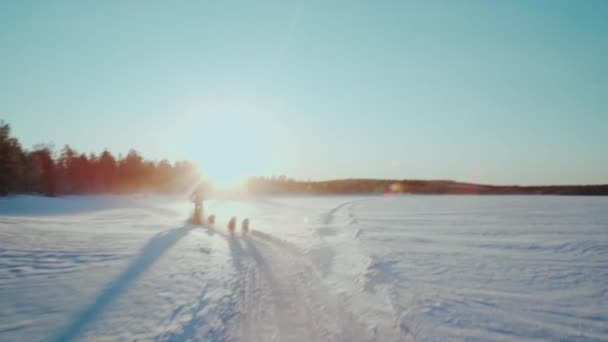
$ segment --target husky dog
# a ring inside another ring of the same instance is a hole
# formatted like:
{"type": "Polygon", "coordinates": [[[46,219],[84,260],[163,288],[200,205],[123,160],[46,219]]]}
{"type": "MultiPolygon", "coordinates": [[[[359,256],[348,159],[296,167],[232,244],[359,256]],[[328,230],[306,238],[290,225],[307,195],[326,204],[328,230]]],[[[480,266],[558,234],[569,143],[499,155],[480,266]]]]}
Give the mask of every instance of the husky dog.
{"type": "Polygon", "coordinates": [[[232,217],[229,222],[228,225],[228,229],[230,233],[234,233],[236,226],[236,221],[237,221],[236,217],[232,217]]]}
{"type": "Polygon", "coordinates": [[[248,232],[249,230],[249,218],[247,218],[242,221],[242,225],[241,227],[244,234],[248,232]]]}

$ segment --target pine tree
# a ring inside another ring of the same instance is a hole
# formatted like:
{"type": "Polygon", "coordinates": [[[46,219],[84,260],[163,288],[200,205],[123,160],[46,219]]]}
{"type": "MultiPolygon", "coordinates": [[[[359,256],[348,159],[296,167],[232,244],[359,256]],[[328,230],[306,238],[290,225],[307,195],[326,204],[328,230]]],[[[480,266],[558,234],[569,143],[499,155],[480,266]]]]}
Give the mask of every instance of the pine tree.
{"type": "Polygon", "coordinates": [[[97,168],[100,176],[100,180],[102,192],[112,192],[116,190],[117,172],[117,167],[116,160],[111,153],[106,150],[104,150],[100,156],[97,163],[97,168]]]}
{"type": "Polygon", "coordinates": [[[52,156],[53,154],[51,148],[47,146],[37,146],[30,154],[31,162],[36,178],[36,182],[34,191],[50,196],[55,196],[57,193],[57,188],[56,167],[52,156]]]}
{"type": "Polygon", "coordinates": [[[0,121],[0,195],[5,195],[12,192],[17,192],[21,190],[23,185],[23,174],[24,170],[22,156],[22,150],[18,140],[10,136],[10,126],[2,121],[0,121]]]}

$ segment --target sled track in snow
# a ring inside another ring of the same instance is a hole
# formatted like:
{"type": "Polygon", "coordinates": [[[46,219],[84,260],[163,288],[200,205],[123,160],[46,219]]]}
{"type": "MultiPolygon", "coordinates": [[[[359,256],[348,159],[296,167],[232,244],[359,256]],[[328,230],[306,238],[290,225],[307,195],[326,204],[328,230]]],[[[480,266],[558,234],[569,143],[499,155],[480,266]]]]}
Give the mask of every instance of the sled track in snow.
{"type": "MultiPolygon", "coordinates": [[[[312,251],[311,255],[323,277],[327,276],[331,272],[334,267],[334,261],[337,256],[334,246],[336,243],[348,245],[350,252],[355,254],[360,253],[360,249],[358,241],[363,233],[362,228],[354,226],[358,224],[357,218],[353,212],[354,205],[365,200],[354,200],[341,203],[320,216],[320,227],[316,228],[316,232],[322,242],[321,247],[312,251]]],[[[377,285],[382,285],[385,295],[385,299],[390,306],[390,310],[393,317],[393,328],[399,336],[398,341],[415,341],[416,339],[414,334],[405,320],[407,314],[407,310],[399,305],[396,297],[395,284],[388,282],[384,282],[380,280],[377,285]]],[[[376,264],[370,256],[363,254],[363,258],[370,258],[370,265],[376,264]]],[[[373,340],[379,338],[375,336],[373,340]]],[[[374,331],[374,335],[378,332],[374,331]]]]}
{"type": "Polygon", "coordinates": [[[340,204],[323,214],[321,218],[321,223],[326,225],[331,224],[334,222],[335,216],[339,211],[346,207],[350,207],[351,206],[356,202],[354,201],[347,201],[345,202],[340,204]]]}
{"type": "Polygon", "coordinates": [[[310,256],[315,264],[316,264],[320,273],[324,277],[331,273],[336,255],[334,250],[331,245],[330,240],[335,237],[340,233],[340,229],[336,225],[336,215],[343,209],[352,207],[355,201],[347,201],[338,205],[326,212],[321,214],[318,222],[319,225],[311,228],[318,237],[321,242],[320,247],[310,250],[310,256]]]}
{"type": "Polygon", "coordinates": [[[241,320],[237,323],[239,340],[252,341],[366,341],[371,339],[364,337],[369,335],[364,326],[350,313],[344,310],[339,298],[334,295],[326,288],[305,256],[289,243],[263,233],[259,233],[244,237],[237,242],[243,242],[245,261],[248,269],[243,271],[246,283],[243,300],[241,320]]]}

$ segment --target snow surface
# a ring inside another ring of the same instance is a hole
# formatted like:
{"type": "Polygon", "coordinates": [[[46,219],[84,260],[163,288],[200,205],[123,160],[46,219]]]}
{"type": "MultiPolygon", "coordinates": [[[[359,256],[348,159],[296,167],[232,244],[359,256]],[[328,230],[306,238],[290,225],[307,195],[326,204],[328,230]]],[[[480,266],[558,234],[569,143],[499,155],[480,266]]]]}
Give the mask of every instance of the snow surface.
{"type": "Polygon", "coordinates": [[[206,210],[219,216],[214,227],[195,227],[186,223],[191,205],[182,198],[150,196],[105,196],[50,198],[19,196],[0,199],[0,341],[134,340],[273,341],[494,341],[555,340],[608,341],[608,199],[587,197],[445,196],[253,198],[209,201],[206,210]],[[226,222],[231,216],[250,217],[253,231],[247,236],[227,234],[226,222]]]}

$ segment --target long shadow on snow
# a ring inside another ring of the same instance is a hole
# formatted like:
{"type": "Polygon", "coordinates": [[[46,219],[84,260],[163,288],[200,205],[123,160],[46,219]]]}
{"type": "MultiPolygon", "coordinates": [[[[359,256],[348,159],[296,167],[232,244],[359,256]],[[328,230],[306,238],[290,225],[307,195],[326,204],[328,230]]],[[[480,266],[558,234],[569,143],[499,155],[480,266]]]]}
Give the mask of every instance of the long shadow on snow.
{"type": "Polygon", "coordinates": [[[266,260],[256,246],[256,242],[248,236],[244,236],[242,239],[247,249],[248,254],[254,261],[261,276],[265,278],[270,291],[275,299],[274,306],[281,311],[276,312],[277,327],[279,330],[279,340],[285,340],[280,336],[286,336],[284,331],[285,327],[289,327],[290,325],[285,316],[286,310],[285,306],[288,305],[291,298],[286,294],[284,289],[280,285],[279,281],[268,264],[266,260]]]}
{"type": "MultiPolygon", "coordinates": [[[[164,334],[155,338],[155,341],[188,341],[200,339],[217,342],[226,341],[225,330],[225,323],[234,317],[236,304],[229,302],[225,306],[229,308],[223,312],[225,313],[219,315],[222,322],[219,326],[212,326],[211,322],[201,313],[207,306],[209,301],[206,297],[206,290],[203,290],[197,299],[197,305],[191,311],[192,318],[182,326],[181,332],[164,334]],[[198,330],[204,326],[210,326],[204,336],[197,335],[198,330]]],[[[242,249],[237,239],[234,235],[225,233],[209,225],[200,226],[207,235],[212,236],[216,234],[224,238],[228,243],[230,251],[232,263],[236,271],[240,273],[242,269],[241,259],[242,249]]],[[[221,311],[221,309],[215,309],[221,311]]]]}
{"type": "MultiPolygon", "coordinates": [[[[198,301],[197,306],[191,311],[192,315],[192,319],[183,326],[180,334],[168,334],[159,336],[155,338],[155,341],[189,341],[196,340],[197,327],[204,325],[209,325],[209,323],[205,317],[199,314],[201,313],[207,305],[209,301],[205,297],[206,291],[203,291],[197,299],[198,301]]],[[[225,339],[222,333],[211,329],[205,337],[205,341],[224,341],[225,339]]]]}
{"type": "Polygon", "coordinates": [[[254,230],[250,232],[252,236],[273,244],[281,248],[294,255],[300,256],[302,253],[298,247],[293,244],[279,238],[273,236],[269,234],[260,231],[254,230]]]}
{"type": "MultiPolygon", "coordinates": [[[[330,246],[326,242],[324,246],[310,250],[308,254],[315,265],[323,277],[327,276],[333,268],[333,261],[335,257],[335,254],[330,246]]],[[[303,257],[303,251],[295,245],[291,243],[263,232],[255,230],[252,230],[251,235],[254,239],[258,239],[276,246],[295,256],[303,257]]]]}
{"type": "Polygon", "coordinates": [[[270,269],[265,259],[260,252],[253,241],[249,237],[245,236],[243,240],[249,254],[252,257],[261,273],[268,281],[273,289],[278,289],[277,285],[278,281],[270,269]]]}
{"type": "Polygon", "coordinates": [[[135,280],[153,264],[172,246],[187,234],[192,229],[188,225],[184,227],[173,229],[156,234],[142,249],[139,254],[126,270],[110,283],[97,297],[91,304],[77,314],[74,320],[53,339],[55,341],[68,341],[74,338],[82,331],[83,327],[94,320],[105,310],[108,305],[128,289],[129,285],[135,280]]]}
{"type": "Polygon", "coordinates": [[[226,238],[228,243],[231,255],[231,260],[233,264],[235,271],[239,273],[243,272],[243,266],[241,262],[241,257],[243,253],[243,250],[239,242],[236,237],[232,236],[227,236],[226,238]]]}

